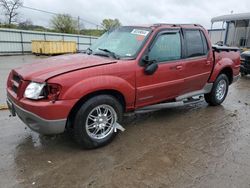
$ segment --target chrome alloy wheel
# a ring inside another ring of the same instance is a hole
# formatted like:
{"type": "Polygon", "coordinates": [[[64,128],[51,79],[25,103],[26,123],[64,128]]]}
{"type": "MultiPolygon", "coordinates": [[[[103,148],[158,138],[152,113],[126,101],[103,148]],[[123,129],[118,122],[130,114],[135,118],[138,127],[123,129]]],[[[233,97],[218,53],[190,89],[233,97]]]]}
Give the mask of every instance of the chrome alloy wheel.
{"type": "Polygon", "coordinates": [[[109,105],[103,104],[105,105],[100,105],[91,110],[87,117],[85,125],[87,134],[92,138],[95,139],[103,139],[112,133],[114,128],[114,124],[117,120],[117,115],[113,107],[109,105]]]}
{"type": "Polygon", "coordinates": [[[216,97],[218,101],[219,99],[219,101],[223,99],[226,93],[227,88],[227,84],[225,80],[220,80],[216,88],[216,97]]]}

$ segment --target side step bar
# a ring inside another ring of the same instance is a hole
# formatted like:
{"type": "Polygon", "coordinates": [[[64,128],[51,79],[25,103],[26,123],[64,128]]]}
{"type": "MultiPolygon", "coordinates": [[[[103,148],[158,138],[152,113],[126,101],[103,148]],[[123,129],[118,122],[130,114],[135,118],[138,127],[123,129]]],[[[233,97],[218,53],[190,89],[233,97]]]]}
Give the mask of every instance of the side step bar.
{"type": "Polygon", "coordinates": [[[134,113],[143,113],[148,112],[155,111],[163,109],[179,107],[187,105],[195,104],[201,101],[202,101],[203,97],[201,96],[197,97],[199,98],[192,98],[180,101],[173,102],[161,103],[148,106],[140,108],[134,111],[134,113]]]}

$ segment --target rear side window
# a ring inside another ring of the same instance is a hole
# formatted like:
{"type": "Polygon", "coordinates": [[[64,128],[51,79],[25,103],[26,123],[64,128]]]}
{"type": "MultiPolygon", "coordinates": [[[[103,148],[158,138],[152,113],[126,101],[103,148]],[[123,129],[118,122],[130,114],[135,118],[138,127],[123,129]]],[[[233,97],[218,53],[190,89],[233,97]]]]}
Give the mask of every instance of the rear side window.
{"type": "Polygon", "coordinates": [[[181,58],[181,44],[180,33],[178,32],[174,33],[166,33],[161,35],[157,38],[150,51],[148,55],[151,60],[155,60],[159,62],[175,60],[177,60],[181,58]]]}
{"type": "Polygon", "coordinates": [[[199,30],[186,30],[185,32],[186,50],[186,57],[193,57],[202,56],[206,54],[207,54],[208,49],[205,37],[199,30]]]}

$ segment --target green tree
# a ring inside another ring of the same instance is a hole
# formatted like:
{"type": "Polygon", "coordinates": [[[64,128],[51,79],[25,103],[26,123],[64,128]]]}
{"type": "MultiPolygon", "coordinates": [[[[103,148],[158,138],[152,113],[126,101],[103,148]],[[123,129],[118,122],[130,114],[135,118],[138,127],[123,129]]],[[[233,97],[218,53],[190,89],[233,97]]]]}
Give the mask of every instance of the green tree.
{"type": "Polygon", "coordinates": [[[73,19],[71,15],[67,14],[57,14],[59,15],[54,16],[51,21],[52,28],[57,32],[68,33],[77,33],[78,23],[77,25],[77,20],[73,19]]]}
{"type": "Polygon", "coordinates": [[[117,19],[104,19],[102,22],[103,29],[106,31],[110,30],[111,29],[116,28],[120,26],[121,26],[121,24],[119,20],[117,19]]]}
{"type": "Polygon", "coordinates": [[[23,5],[23,4],[22,0],[0,0],[0,7],[2,7],[4,14],[5,15],[7,20],[7,24],[10,25],[14,23],[15,22],[17,22],[17,19],[19,14],[17,10],[19,10],[17,9],[23,5]]]}
{"type": "Polygon", "coordinates": [[[97,36],[98,36],[98,37],[102,35],[105,31],[103,30],[97,29],[99,30],[95,29],[82,29],[80,32],[80,34],[86,35],[97,36]]]}

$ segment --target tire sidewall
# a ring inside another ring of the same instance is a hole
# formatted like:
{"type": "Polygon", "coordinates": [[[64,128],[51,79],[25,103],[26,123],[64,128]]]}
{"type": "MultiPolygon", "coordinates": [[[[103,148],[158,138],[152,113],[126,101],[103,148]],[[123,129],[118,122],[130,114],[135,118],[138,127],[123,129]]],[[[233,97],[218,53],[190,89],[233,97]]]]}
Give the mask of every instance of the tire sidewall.
{"type": "Polygon", "coordinates": [[[117,132],[112,131],[114,132],[111,133],[106,137],[102,139],[96,139],[89,136],[86,130],[86,120],[90,112],[97,106],[105,104],[110,106],[115,110],[117,118],[117,122],[121,122],[122,120],[122,107],[121,105],[116,98],[113,97],[108,95],[100,95],[92,98],[86,101],[81,107],[77,113],[76,116],[74,123],[74,133],[76,141],[85,148],[87,149],[96,148],[102,146],[103,146],[112,141],[115,136],[116,136],[117,132]]]}
{"type": "Polygon", "coordinates": [[[214,84],[213,91],[212,90],[213,96],[214,103],[215,101],[217,104],[221,104],[225,99],[227,95],[229,87],[229,82],[228,77],[224,74],[220,74],[222,75],[219,75],[214,84]],[[216,96],[216,92],[218,85],[221,80],[225,80],[226,82],[226,91],[222,99],[220,101],[216,96]]]}

